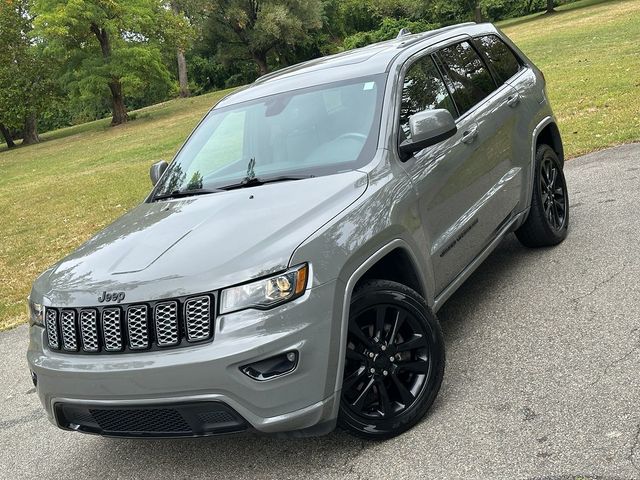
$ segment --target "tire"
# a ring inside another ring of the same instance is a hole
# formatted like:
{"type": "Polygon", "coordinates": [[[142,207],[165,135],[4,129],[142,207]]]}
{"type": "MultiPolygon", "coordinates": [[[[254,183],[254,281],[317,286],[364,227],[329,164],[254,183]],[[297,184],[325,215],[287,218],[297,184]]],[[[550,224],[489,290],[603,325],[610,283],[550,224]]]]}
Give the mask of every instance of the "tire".
{"type": "Polygon", "coordinates": [[[338,423],[341,428],[356,436],[371,440],[383,440],[399,435],[416,425],[425,415],[433,403],[438,393],[443,379],[445,364],[445,347],[440,324],[423,299],[417,292],[399,283],[383,280],[371,280],[362,285],[354,294],[351,302],[345,366],[338,423]]]}
{"type": "Polygon", "coordinates": [[[554,150],[549,145],[540,145],[536,150],[534,183],[530,211],[526,221],[515,233],[519,241],[527,247],[540,247],[557,245],[565,239],[568,233],[569,217],[569,200],[567,188],[562,166],[558,157],[554,150]]]}

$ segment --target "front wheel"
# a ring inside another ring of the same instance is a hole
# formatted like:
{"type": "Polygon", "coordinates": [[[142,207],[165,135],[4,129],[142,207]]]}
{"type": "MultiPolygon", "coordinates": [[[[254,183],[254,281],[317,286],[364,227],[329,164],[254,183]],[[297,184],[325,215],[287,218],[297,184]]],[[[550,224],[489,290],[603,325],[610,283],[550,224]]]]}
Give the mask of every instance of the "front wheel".
{"type": "Polygon", "coordinates": [[[389,281],[374,280],[366,283],[354,293],[350,310],[346,355],[339,419],[339,425],[352,434],[369,439],[384,439],[393,437],[413,427],[426,413],[433,403],[439,391],[444,373],[445,359],[445,349],[442,332],[439,323],[421,296],[413,290],[401,284],[389,281]]]}

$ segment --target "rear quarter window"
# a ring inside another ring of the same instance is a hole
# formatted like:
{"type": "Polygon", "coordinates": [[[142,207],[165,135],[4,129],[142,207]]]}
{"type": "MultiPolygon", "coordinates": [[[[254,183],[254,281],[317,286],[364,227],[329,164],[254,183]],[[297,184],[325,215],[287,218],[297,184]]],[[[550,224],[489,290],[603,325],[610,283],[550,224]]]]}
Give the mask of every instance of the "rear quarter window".
{"type": "Polygon", "coordinates": [[[496,35],[487,35],[475,39],[476,45],[485,55],[491,66],[496,76],[498,83],[503,84],[520,70],[521,64],[510,48],[496,35]]]}

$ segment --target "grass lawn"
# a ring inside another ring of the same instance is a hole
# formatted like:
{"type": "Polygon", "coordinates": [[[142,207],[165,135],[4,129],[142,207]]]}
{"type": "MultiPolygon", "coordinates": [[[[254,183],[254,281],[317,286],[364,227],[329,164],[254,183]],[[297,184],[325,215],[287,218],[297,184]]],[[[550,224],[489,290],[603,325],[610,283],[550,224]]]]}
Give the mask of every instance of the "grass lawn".
{"type": "MultiPolygon", "coordinates": [[[[0,145],[0,223],[2,230],[0,251],[0,330],[25,322],[25,300],[35,276],[141,200],[149,190],[148,168],[157,159],[170,159],[196,123],[225,91],[184,100],[175,100],[136,111],[136,119],[127,125],[111,128],[107,119],[47,133],[42,144],[8,151],[0,145]]],[[[561,8],[558,14],[532,16],[502,22],[501,26],[544,71],[549,84],[549,93],[559,120],[568,155],[572,156],[619,143],[640,140],[640,2],[636,0],[610,2],[584,0],[561,8]]]]}

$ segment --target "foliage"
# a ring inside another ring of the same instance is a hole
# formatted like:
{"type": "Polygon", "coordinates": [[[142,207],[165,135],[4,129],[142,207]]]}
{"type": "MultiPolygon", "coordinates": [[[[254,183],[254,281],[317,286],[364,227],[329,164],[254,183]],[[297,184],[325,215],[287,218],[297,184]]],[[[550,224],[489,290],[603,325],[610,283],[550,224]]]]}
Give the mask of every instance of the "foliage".
{"type": "Polygon", "coordinates": [[[212,7],[212,14],[208,25],[210,30],[209,40],[223,48],[218,49],[219,53],[234,60],[252,60],[256,65],[261,75],[269,71],[268,56],[273,54],[276,62],[285,49],[294,47],[306,41],[308,33],[321,28],[323,7],[321,0],[221,0],[212,7]]]}
{"type": "Polygon", "coordinates": [[[402,19],[384,18],[381,25],[378,29],[366,32],[359,32],[344,39],[344,48],[347,49],[362,47],[371,43],[378,42],[395,38],[401,29],[406,28],[412,33],[419,33],[437,28],[437,26],[420,20],[414,21],[406,19],[402,19]]]}
{"type": "MultiPolygon", "coordinates": [[[[111,113],[115,124],[127,119],[127,111],[169,99],[178,94],[178,76],[182,81],[180,92],[201,93],[251,82],[260,74],[296,63],[394,37],[402,27],[417,32],[471,19],[478,4],[485,18],[491,21],[545,10],[546,0],[220,0],[213,2],[206,0],[0,0],[0,45],[12,46],[0,50],[0,122],[10,124],[11,130],[22,129],[28,111],[37,114],[40,127],[46,130],[100,118],[111,113]],[[10,59],[10,55],[28,60],[19,62],[10,59]]],[[[555,0],[560,5],[574,0],[555,0]]]]}
{"type": "Polygon", "coordinates": [[[42,115],[56,101],[57,86],[54,80],[54,70],[56,59],[46,54],[42,44],[32,37],[32,18],[29,13],[29,0],[5,0],[0,3],[0,73],[0,121],[11,129],[21,130],[28,115],[42,115]]]}
{"type": "Polygon", "coordinates": [[[64,58],[66,68],[62,80],[69,94],[71,109],[84,115],[97,116],[104,112],[111,91],[112,97],[114,82],[119,83],[123,94],[131,104],[147,104],[164,99],[175,90],[175,85],[163,57],[163,50],[175,50],[175,45],[185,42],[187,23],[182,15],[177,15],[162,2],[158,0],[35,0],[35,9],[38,14],[35,22],[39,32],[47,41],[48,50],[60,58],[64,58]]]}

